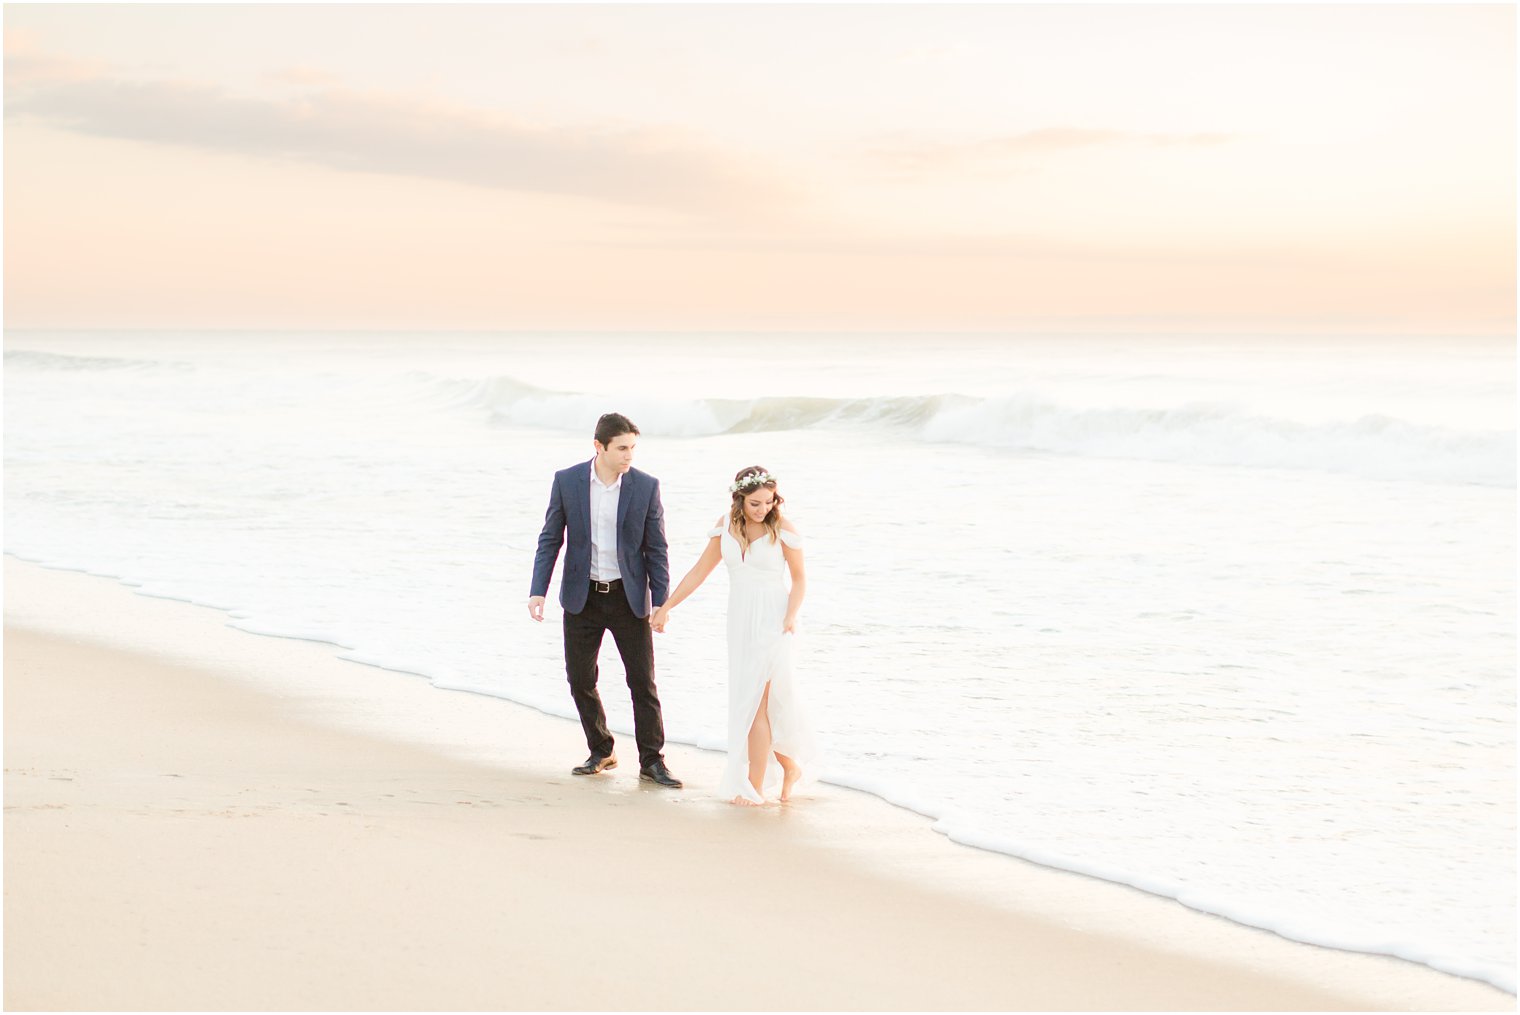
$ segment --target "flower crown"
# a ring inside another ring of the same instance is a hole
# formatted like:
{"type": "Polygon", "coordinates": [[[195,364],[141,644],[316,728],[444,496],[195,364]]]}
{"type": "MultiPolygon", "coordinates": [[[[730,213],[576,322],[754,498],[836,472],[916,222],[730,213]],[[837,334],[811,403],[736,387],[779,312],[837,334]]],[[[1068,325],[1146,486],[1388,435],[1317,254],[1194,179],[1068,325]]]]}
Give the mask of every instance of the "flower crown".
{"type": "Polygon", "coordinates": [[[738,493],[752,489],[776,480],[770,473],[762,471],[748,475],[731,484],[729,488],[731,493],[738,493]]]}

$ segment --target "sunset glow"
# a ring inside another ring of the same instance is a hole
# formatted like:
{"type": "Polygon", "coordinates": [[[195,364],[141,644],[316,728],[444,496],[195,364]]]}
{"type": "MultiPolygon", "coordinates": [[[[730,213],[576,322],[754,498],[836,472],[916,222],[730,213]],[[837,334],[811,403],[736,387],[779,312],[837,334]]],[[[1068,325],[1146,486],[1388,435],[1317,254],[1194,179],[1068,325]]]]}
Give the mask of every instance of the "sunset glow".
{"type": "Polygon", "coordinates": [[[1515,299],[1515,12],[1508,6],[591,6],[31,6],[5,9],[5,314],[7,327],[108,327],[1513,332],[1515,299]]]}

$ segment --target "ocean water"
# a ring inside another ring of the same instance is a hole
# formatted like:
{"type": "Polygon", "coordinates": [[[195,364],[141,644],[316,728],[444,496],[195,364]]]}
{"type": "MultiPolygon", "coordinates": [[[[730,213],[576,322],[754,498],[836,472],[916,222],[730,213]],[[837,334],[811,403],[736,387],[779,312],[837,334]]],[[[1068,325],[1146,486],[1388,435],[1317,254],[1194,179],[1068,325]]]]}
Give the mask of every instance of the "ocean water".
{"type": "MultiPolygon", "coordinates": [[[[5,338],[5,551],[23,559],[114,577],[146,593],[218,607],[245,631],[332,643],[338,655],[570,717],[554,591],[546,624],[532,624],[523,605],[552,471],[590,456],[590,427],[601,411],[625,411],[643,430],[636,464],[661,478],[675,578],[693,563],[737,469],[759,463],[776,473],[807,547],[809,586],[799,670],[830,760],[824,778],[926,813],[953,840],[1126,884],[1301,941],[1394,955],[1515,990],[1515,369],[1513,341],[1470,338],[1011,337],[858,335],[10,333],[5,338]]],[[[669,739],[722,750],[725,718],[721,568],[656,642],[669,739]]],[[[632,731],[611,641],[604,697],[614,730],[632,731]]]]}

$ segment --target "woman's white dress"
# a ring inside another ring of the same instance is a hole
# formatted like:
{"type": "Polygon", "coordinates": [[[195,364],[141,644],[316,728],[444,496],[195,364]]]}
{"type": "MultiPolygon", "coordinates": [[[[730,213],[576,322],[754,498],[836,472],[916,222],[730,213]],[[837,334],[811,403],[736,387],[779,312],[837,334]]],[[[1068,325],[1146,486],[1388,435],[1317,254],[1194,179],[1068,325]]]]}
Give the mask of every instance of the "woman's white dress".
{"type": "MultiPolygon", "coordinates": [[[[745,551],[724,521],[707,534],[719,538],[723,562],[727,565],[730,582],[728,618],[729,684],[728,758],[717,792],[725,800],[741,797],[760,804],[763,800],[748,780],[748,736],[768,682],[770,686],[768,709],[773,742],[763,786],[769,795],[779,791],[783,773],[773,754],[779,753],[796,761],[803,769],[803,782],[815,778],[819,752],[815,735],[799,697],[793,666],[795,635],[782,632],[789,599],[789,572],[780,543],[763,536],[745,551]]],[[[781,540],[791,547],[800,547],[801,540],[797,533],[781,530],[781,540]]]]}

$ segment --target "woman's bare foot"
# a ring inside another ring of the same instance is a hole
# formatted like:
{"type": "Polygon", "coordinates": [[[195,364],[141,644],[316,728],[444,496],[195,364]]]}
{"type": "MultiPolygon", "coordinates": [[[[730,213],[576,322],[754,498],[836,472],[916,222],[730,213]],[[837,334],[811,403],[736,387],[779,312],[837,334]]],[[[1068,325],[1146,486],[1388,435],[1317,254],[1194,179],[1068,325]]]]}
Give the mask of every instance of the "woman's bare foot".
{"type": "Polygon", "coordinates": [[[802,775],[801,767],[796,762],[788,760],[782,763],[784,775],[780,798],[783,803],[790,800],[792,790],[802,775]]]}
{"type": "Polygon", "coordinates": [[[736,796],[731,800],[731,804],[748,807],[762,807],[763,803],[753,801],[743,796],[736,796]]]}

